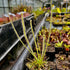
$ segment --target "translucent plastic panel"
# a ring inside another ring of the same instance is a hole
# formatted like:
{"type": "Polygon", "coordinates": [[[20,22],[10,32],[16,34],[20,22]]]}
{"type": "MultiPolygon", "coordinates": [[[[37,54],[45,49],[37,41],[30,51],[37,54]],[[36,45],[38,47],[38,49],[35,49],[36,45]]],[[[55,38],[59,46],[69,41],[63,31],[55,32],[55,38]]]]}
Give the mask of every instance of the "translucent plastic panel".
{"type": "Polygon", "coordinates": [[[0,0],[0,7],[4,7],[3,6],[2,0],[0,0]]]}
{"type": "Polygon", "coordinates": [[[24,2],[24,0],[21,0],[22,5],[24,2]]]}
{"type": "Polygon", "coordinates": [[[28,6],[32,6],[34,10],[35,9],[42,7],[42,3],[40,1],[36,0],[26,0],[26,5],[28,6]]]}
{"type": "Polygon", "coordinates": [[[34,1],[34,8],[38,8],[42,7],[42,3],[38,1],[34,1]]]}
{"type": "Polygon", "coordinates": [[[6,15],[9,11],[9,9],[7,8],[5,8],[5,13],[6,15]]]}
{"type": "Polygon", "coordinates": [[[0,18],[4,13],[4,12],[3,8],[0,8],[0,18]]]}
{"type": "Polygon", "coordinates": [[[8,7],[8,0],[4,0],[4,7],[8,7]]]}
{"type": "MultiPolygon", "coordinates": [[[[16,6],[16,3],[18,0],[12,0],[10,1],[10,7],[13,7],[16,6]]],[[[20,1],[20,0],[19,0],[20,1]]]]}
{"type": "Polygon", "coordinates": [[[46,0],[40,0],[43,2],[48,1],[46,0]]]}
{"type": "Polygon", "coordinates": [[[20,0],[17,0],[17,4],[20,5],[20,0]]]}

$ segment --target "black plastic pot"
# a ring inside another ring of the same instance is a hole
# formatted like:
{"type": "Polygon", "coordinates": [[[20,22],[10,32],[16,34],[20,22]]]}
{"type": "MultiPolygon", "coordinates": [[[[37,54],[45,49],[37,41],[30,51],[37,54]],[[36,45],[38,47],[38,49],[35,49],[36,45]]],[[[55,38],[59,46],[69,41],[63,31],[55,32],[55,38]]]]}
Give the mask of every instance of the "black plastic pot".
{"type": "Polygon", "coordinates": [[[54,61],[55,57],[55,47],[47,47],[46,56],[48,56],[50,61],[54,61]]]}
{"type": "Polygon", "coordinates": [[[55,46],[55,52],[57,55],[60,51],[61,52],[65,53],[65,51],[64,47],[60,47],[56,48],[55,46]]]}
{"type": "Polygon", "coordinates": [[[46,52],[46,56],[50,59],[47,60],[51,61],[54,61],[55,57],[55,52],[46,52]]]}

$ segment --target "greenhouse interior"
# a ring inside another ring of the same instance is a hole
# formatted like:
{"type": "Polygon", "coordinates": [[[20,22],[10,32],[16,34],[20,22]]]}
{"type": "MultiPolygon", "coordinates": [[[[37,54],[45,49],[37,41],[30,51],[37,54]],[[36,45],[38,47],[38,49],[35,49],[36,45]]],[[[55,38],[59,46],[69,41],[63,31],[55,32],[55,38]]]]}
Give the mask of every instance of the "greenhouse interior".
{"type": "Polygon", "coordinates": [[[70,0],[0,0],[0,70],[70,70],[70,0]]]}

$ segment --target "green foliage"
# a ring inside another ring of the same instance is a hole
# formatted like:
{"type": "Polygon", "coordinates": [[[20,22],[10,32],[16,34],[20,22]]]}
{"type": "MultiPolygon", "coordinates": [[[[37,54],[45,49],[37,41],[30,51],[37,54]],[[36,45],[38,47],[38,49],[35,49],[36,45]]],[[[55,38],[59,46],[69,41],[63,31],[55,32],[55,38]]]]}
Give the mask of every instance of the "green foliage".
{"type": "Polygon", "coordinates": [[[26,65],[29,69],[40,70],[40,68],[42,68],[46,65],[47,67],[47,61],[45,61],[41,59],[41,55],[39,53],[39,57],[38,60],[34,60],[36,59],[31,60],[29,59],[30,62],[27,62],[26,65]]]}
{"type": "Polygon", "coordinates": [[[56,15],[56,18],[60,17],[58,16],[60,15],[56,15]]]}
{"type": "Polygon", "coordinates": [[[57,9],[56,8],[52,10],[52,12],[57,13],[57,9]]]}
{"type": "Polygon", "coordinates": [[[59,30],[55,28],[51,28],[53,29],[50,31],[54,32],[58,31],[59,33],[59,30]]]}
{"type": "MultiPolygon", "coordinates": [[[[32,22],[30,21],[31,30],[33,35],[35,46],[36,50],[36,54],[31,47],[31,46],[28,39],[26,34],[24,21],[23,18],[23,14],[21,13],[22,24],[23,30],[24,35],[27,43],[29,47],[29,50],[27,47],[20,38],[16,30],[10,17],[9,17],[13,28],[15,32],[16,35],[24,47],[31,53],[34,58],[33,60],[30,60],[30,63],[28,67],[29,67],[29,69],[33,67],[33,68],[37,68],[37,70],[39,70],[44,67],[45,63],[47,67],[47,61],[45,60],[45,56],[47,48],[49,44],[48,45],[49,41],[51,32],[52,18],[52,8],[51,10],[51,18],[50,27],[48,39],[47,43],[45,43],[45,38],[46,40],[45,34],[43,34],[43,43],[42,50],[41,51],[43,52],[38,52],[40,51],[39,48],[41,47],[38,46],[36,41],[35,38],[32,25],[32,22]]],[[[36,10],[38,11],[34,11],[34,13],[36,17],[44,13],[44,11],[40,10],[36,10]]],[[[52,0],[51,1],[51,8],[52,6],[52,0]]],[[[40,31],[39,34],[41,35],[40,31]]]]}
{"type": "Polygon", "coordinates": [[[66,34],[69,35],[70,35],[70,31],[66,34]]]}
{"type": "Polygon", "coordinates": [[[18,7],[13,7],[11,12],[15,14],[18,14],[16,13],[24,11],[25,8],[26,10],[26,12],[31,13],[32,13],[32,8],[30,7],[25,6],[21,4],[21,5],[16,6],[18,7]]]}
{"type": "Polygon", "coordinates": [[[33,9],[33,12],[36,19],[39,15],[40,15],[44,13],[44,11],[42,10],[37,9],[35,12],[33,9]]]}
{"type": "Polygon", "coordinates": [[[61,30],[68,31],[70,30],[69,26],[63,26],[63,29],[61,30]]]}
{"type": "Polygon", "coordinates": [[[68,45],[64,44],[65,49],[66,48],[70,48],[70,45],[68,45]]]}
{"type": "Polygon", "coordinates": [[[63,12],[66,12],[66,8],[62,8],[61,11],[61,12],[65,13],[63,12]]]}
{"type": "MultiPolygon", "coordinates": [[[[33,52],[33,49],[31,48],[31,45],[29,44],[29,40],[28,39],[25,31],[25,25],[24,25],[23,14],[21,15],[22,16],[22,26],[23,26],[23,32],[24,32],[24,35],[27,43],[29,47],[29,50],[26,46],[22,41],[20,38],[13,24],[12,21],[11,21],[12,26],[19,40],[20,40],[20,41],[23,45],[33,55],[34,59],[33,62],[31,63],[32,64],[32,66],[36,67],[37,66],[39,70],[39,68],[41,68],[46,63],[48,63],[44,59],[45,58],[45,52],[44,51],[45,50],[45,36],[43,36],[43,49],[42,49],[42,53],[39,53],[39,47],[37,46],[36,40],[35,40],[34,32],[33,32],[32,22],[30,21],[31,31],[32,31],[33,36],[37,53],[33,52]]],[[[11,20],[11,19],[10,20],[11,20]]]]}
{"type": "Polygon", "coordinates": [[[55,47],[62,47],[63,41],[57,43],[56,42],[55,47]]]}
{"type": "MultiPolygon", "coordinates": [[[[66,12],[66,8],[64,8],[60,9],[61,12],[64,13],[66,12]]],[[[52,10],[52,12],[57,13],[58,13],[57,8],[56,8],[52,10]]],[[[69,12],[68,8],[67,11],[68,12],[69,12]]]]}
{"type": "Polygon", "coordinates": [[[41,35],[41,31],[39,31],[39,35],[41,35]]]}

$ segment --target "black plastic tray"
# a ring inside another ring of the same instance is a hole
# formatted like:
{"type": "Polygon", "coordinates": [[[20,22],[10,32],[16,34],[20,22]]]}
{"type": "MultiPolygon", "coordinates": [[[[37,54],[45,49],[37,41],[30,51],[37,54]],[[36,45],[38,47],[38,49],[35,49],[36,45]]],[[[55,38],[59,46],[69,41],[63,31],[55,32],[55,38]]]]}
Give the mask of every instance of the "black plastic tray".
{"type": "MultiPolygon", "coordinates": [[[[11,47],[17,40],[18,39],[12,27],[11,23],[6,23],[8,24],[1,25],[0,28],[0,59],[3,54],[4,56],[5,51],[6,53],[8,49],[11,48],[11,47]]],[[[23,30],[22,26],[21,19],[13,22],[14,26],[16,29],[16,30],[20,37],[23,35],[23,30]]],[[[34,15],[32,13],[31,15],[25,18],[24,19],[25,24],[26,28],[27,31],[30,27],[30,22],[27,22],[30,20],[26,20],[26,19],[31,17],[32,16],[34,15]]],[[[2,60],[1,58],[0,60],[2,60]]],[[[31,19],[32,19],[33,18],[31,18],[31,19]]]]}

